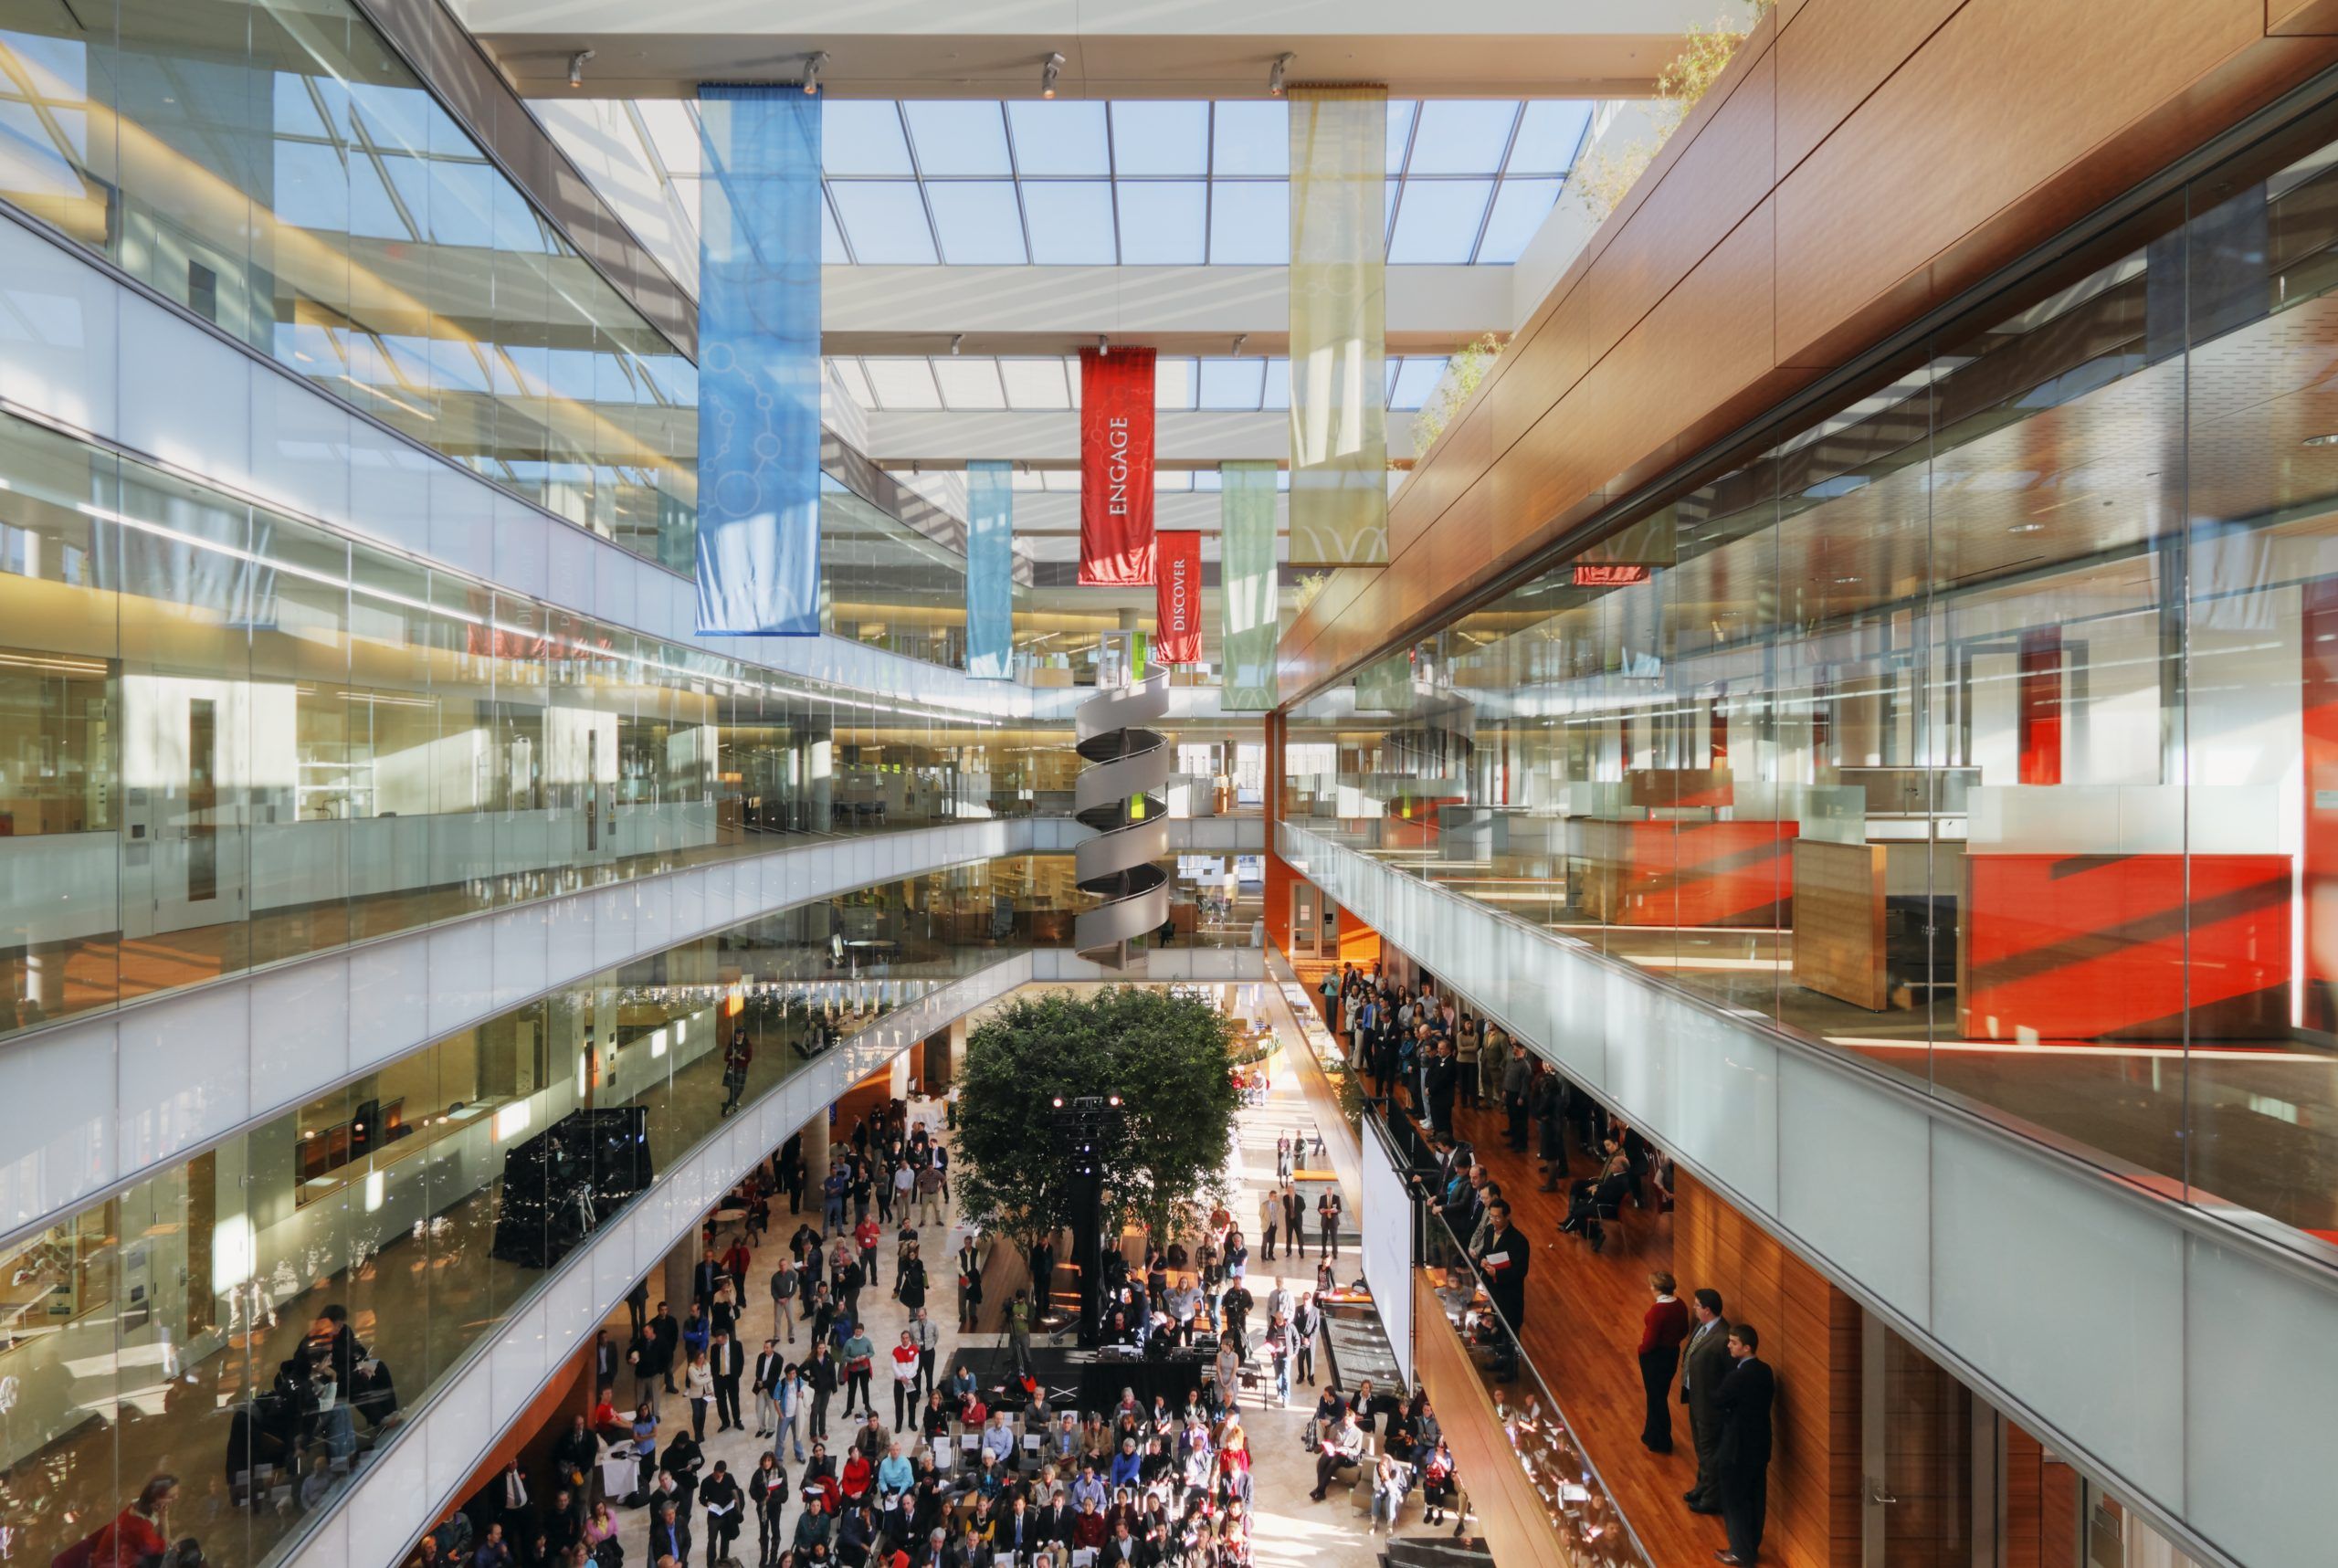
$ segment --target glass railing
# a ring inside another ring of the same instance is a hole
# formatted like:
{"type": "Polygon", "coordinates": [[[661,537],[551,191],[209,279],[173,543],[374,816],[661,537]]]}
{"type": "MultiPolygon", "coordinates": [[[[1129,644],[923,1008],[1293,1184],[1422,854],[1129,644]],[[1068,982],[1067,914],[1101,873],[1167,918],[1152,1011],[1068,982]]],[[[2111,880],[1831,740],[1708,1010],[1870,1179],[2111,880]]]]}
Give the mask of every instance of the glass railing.
{"type": "Polygon", "coordinates": [[[43,1563],[114,1517],[159,1472],[180,1481],[167,1536],[195,1539],[218,1568],[252,1568],[284,1555],[443,1380],[538,1299],[561,1259],[726,1124],[892,1010],[1027,950],[1024,910],[990,867],[967,867],[796,907],[602,973],[394,1062],[321,1100],[209,1149],[21,1241],[0,1259],[0,1462],[9,1481],[7,1557],[43,1563]],[[332,1309],[342,1312],[362,1350],[312,1356],[311,1329],[332,1309]],[[742,1078],[727,1079],[723,1046],[743,1026],[754,1050],[742,1078]]]}
{"type": "Polygon", "coordinates": [[[1443,1217],[1427,1207],[1423,1173],[1435,1169],[1418,1125],[1378,1101],[1366,1101],[1364,1136],[1381,1138],[1396,1169],[1408,1174],[1418,1256],[1442,1311],[1436,1320],[1414,1322],[1414,1332],[1453,1335],[1481,1384],[1519,1464],[1537,1498],[1561,1559],[1571,1568],[1655,1568],[1557,1399],[1523,1352],[1516,1328],[1493,1303],[1464,1244],[1443,1217]]]}
{"type": "Polygon", "coordinates": [[[695,552],[696,370],[528,200],[347,0],[188,0],[160,6],[87,0],[69,5],[0,2],[0,118],[10,127],[0,165],[0,199],[41,218],[176,303],[338,397],[511,491],[652,560],[687,572],[695,552]]]}
{"type": "Polygon", "coordinates": [[[23,421],[0,416],[0,1034],[127,1003],[251,968],[515,903],[833,837],[1032,816],[1071,790],[1070,729],[827,685],[671,644],[385,552],[23,421]]]}

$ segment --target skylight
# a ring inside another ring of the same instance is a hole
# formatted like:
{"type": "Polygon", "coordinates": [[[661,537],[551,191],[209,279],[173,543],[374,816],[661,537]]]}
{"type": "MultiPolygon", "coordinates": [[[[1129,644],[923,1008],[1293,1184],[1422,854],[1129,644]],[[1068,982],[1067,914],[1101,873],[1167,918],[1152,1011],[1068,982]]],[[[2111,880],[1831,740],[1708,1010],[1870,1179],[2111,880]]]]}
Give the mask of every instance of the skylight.
{"type": "MultiPolygon", "coordinates": [[[[1281,265],[1289,260],[1288,105],[1269,99],[1212,101],[883,100],[836,99],[824,102],[824,259],[835,265],[1281,265]]],[[[1392,264],[1512,263],[1553,205],[1584,141],[1592,106],[1578,100],[1436,100],[1389,103],[1386,237],[1392,264]]],[[[700,163],[692,104],[646,100],[631,107],[639,136],[694,233],[700,163]]],[[[555,132],[569,141],[581,132],[552,114],[555,132]]]]}
{"type": "MultiPolygon", "coordinates": [[[[1078,406],[1079,360],[1054,356],[944,356],[931,357],[843,356],[830,359],[846,391],[869,410],[887,412],[983,411],[1064,411],[1078,406]]],[[[1280,357],[1206,357],[1163,355],[1156,362],[1155,407],[1164,411],[1248,412],[1279,411],[1288,407],[1288,361],[1280,357]]],[[[1390,356],[1385,390],[1390,410],[1418,410],[1447,366],[1444,355],[1390,356]]]]}

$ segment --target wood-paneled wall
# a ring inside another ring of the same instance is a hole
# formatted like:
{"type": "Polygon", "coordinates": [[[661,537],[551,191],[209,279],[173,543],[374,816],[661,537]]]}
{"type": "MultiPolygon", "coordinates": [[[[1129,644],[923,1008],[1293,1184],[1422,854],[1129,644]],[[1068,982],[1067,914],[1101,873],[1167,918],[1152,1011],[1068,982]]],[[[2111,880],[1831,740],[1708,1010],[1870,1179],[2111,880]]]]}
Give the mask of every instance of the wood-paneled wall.
{"type": "Polygon", "coordinates": [[[1338,571],[1281,639],[1280,689],[1290,699],[1429,626],[1439,614],[1632,490],[1991,274],[2338,58],[2338,0],[1783,0],[1562,278],[1393,502],[1387,568],[1338,571]]]}
{"type": "Polygon", "coordinates": [[[1777,1391],[1764,1556],[1793,1568],[1858,1568],[1860,1557],[1860,1315],[1856,1304],[1752,1221],[1681,1173],[1674,1222],[1674,1268],[1683,1292],[1708,1287],[1722,1292],[1730,1321],[1753,1323],[1761,1335],[1760,1355],[1775,1369],[1777,1391]]]}

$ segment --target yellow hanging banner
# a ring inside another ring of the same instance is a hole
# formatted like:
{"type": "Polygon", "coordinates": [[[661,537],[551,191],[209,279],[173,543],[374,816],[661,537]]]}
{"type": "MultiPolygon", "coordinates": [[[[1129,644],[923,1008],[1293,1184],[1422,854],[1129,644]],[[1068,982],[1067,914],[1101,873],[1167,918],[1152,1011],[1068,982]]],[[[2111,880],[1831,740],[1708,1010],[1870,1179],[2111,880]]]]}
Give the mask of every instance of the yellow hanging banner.
{"type": "Polygon", "coordinates": [[[1290,467],[1289,561],[1292,566],[1380,565],[1388,560],[1385,417],[1385,261],[1386,93],[1384,88],[1293,88],[1289,95],[1291,245],[1289,272],[1290,467]]]}

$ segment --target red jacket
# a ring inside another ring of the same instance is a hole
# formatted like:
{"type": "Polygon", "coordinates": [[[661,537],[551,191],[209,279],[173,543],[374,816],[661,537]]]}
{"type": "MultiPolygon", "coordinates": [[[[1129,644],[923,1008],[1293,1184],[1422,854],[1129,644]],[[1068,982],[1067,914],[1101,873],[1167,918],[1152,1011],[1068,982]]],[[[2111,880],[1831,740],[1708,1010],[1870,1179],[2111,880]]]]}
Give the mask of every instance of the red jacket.
{"type": "Polygon", "coordinates": [[[1684,1342],[1690,1331],[1690,1314],[1685,1305],[1676,1299],[1653,1301],[1644,1317],[1643,1331],[1638,1346],[1638,1353],[1644,1355],[1658,1350],[1677,1348],[1684,1342]]]}

